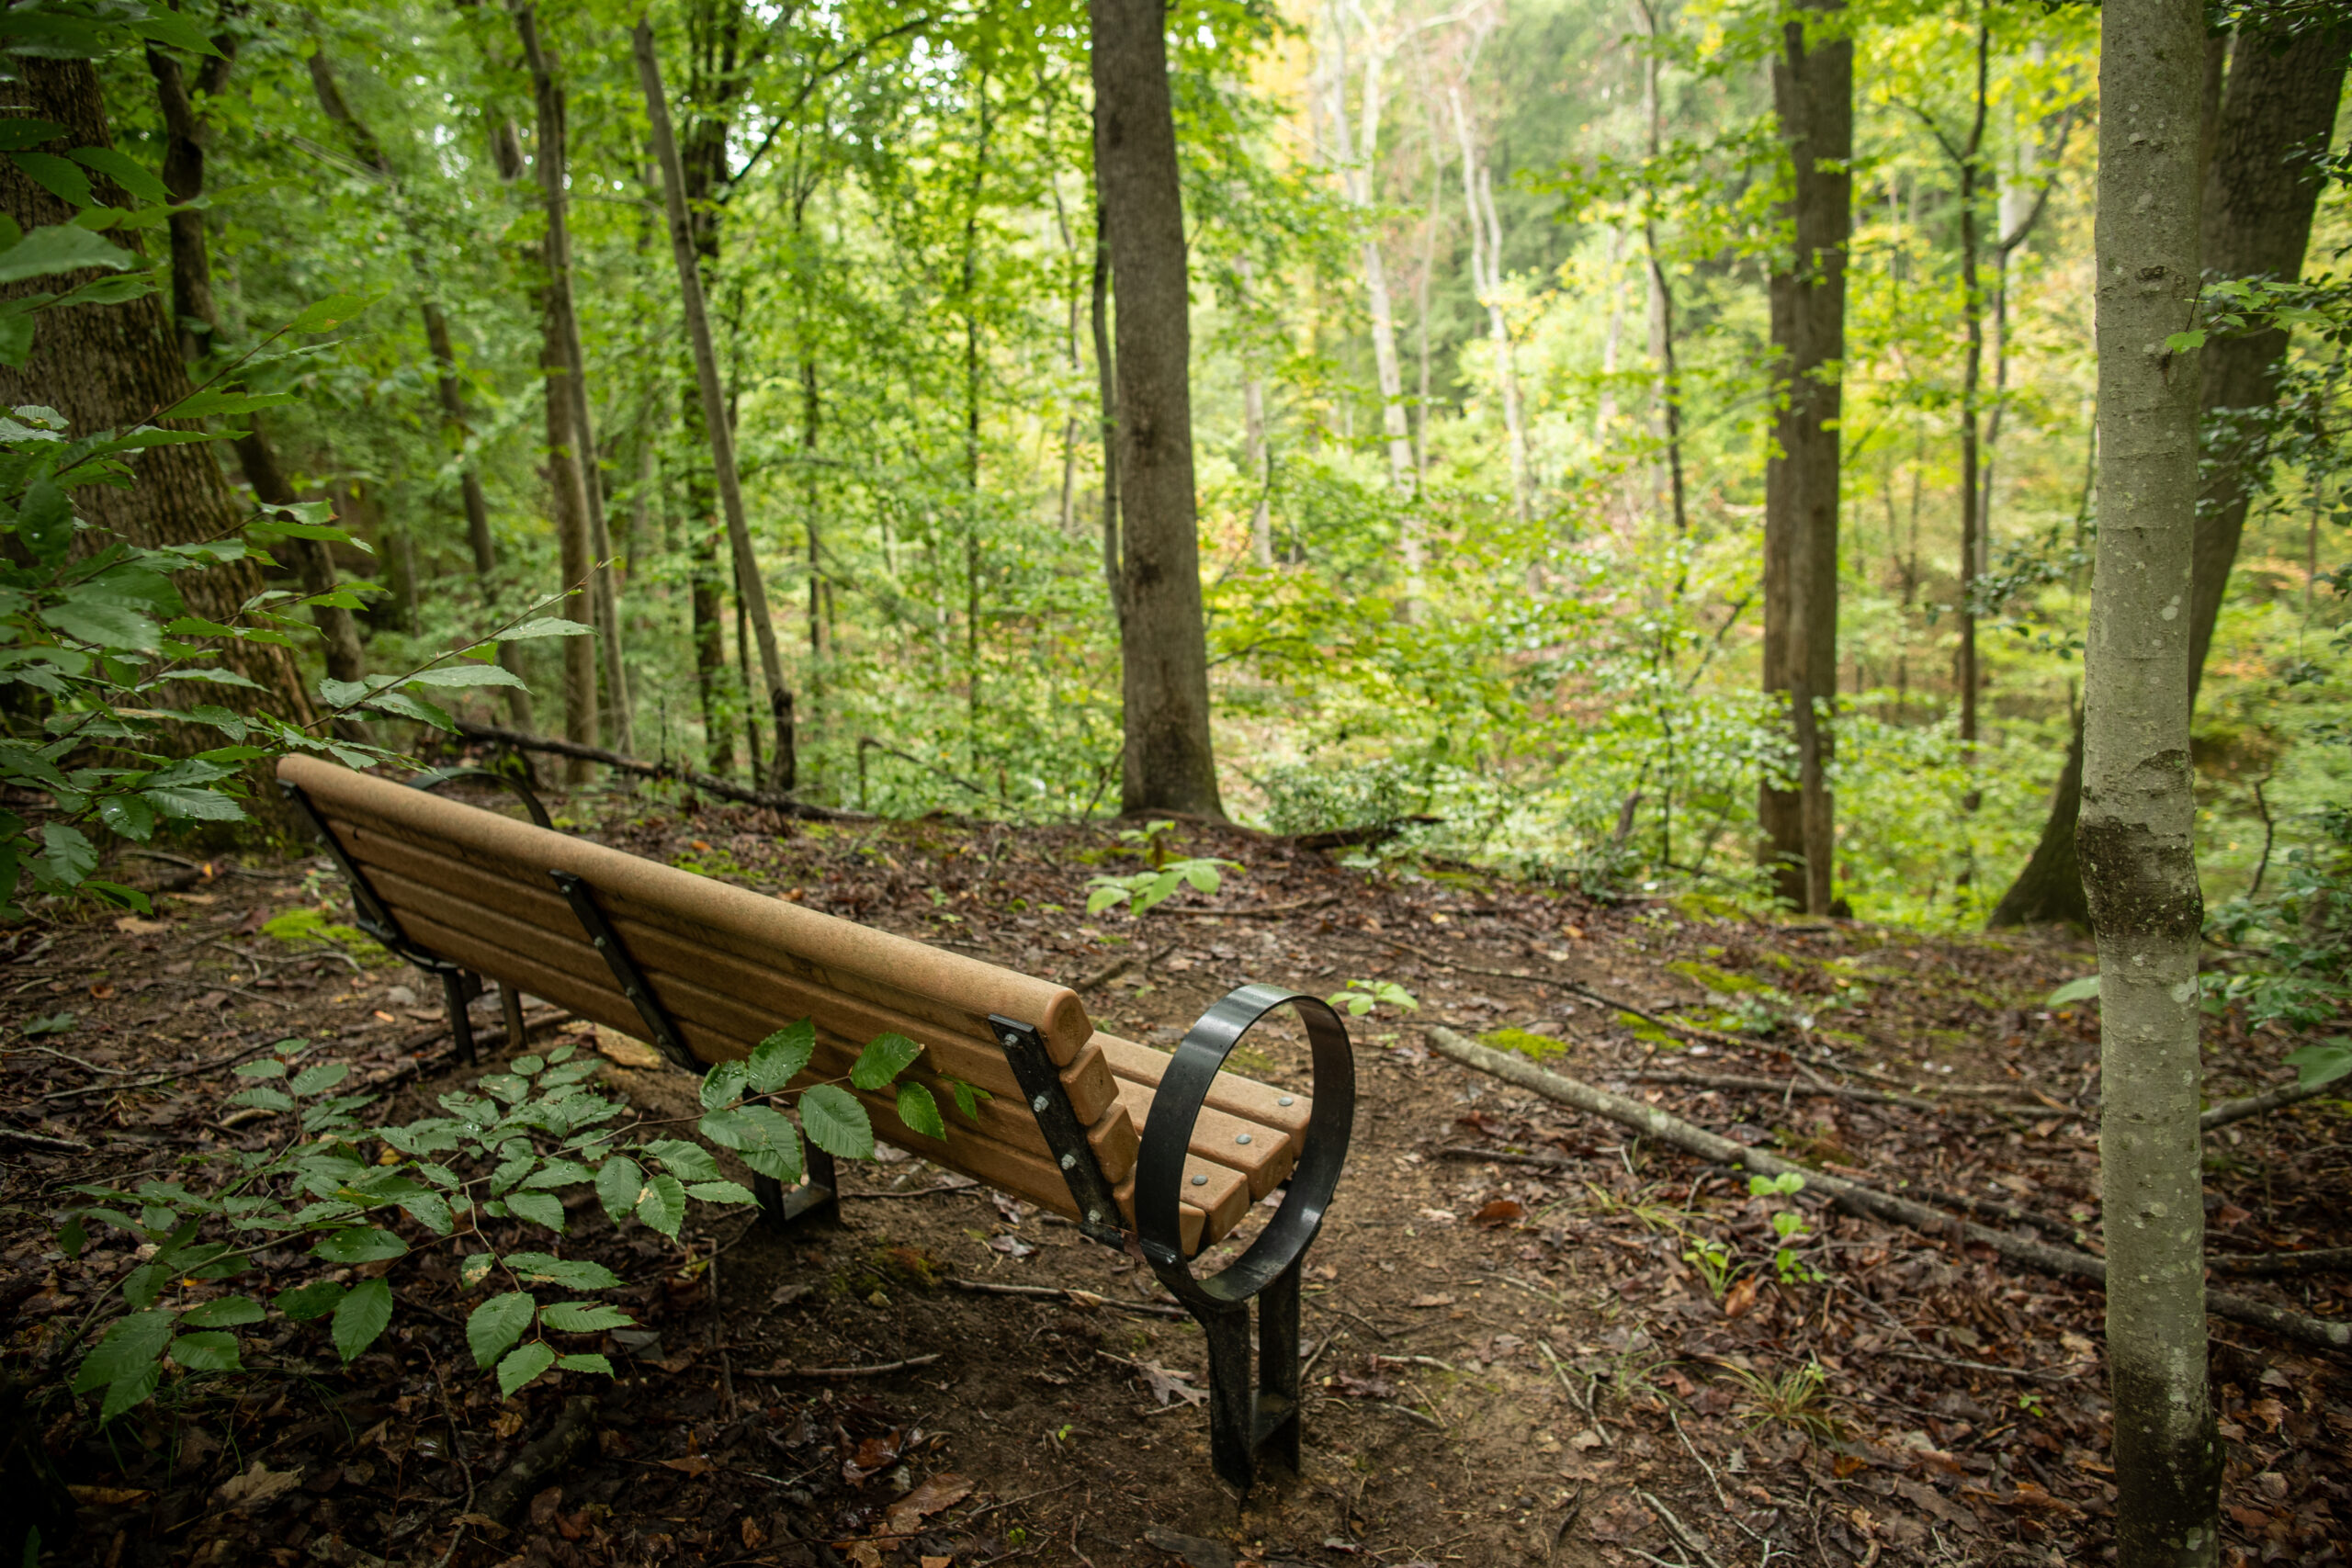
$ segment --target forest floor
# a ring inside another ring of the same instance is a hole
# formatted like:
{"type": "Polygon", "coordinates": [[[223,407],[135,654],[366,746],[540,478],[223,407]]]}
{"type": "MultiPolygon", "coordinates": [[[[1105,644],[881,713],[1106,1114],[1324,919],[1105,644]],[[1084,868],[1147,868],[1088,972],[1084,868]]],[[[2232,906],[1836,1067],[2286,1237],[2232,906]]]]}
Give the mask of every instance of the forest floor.
{"type": "MultiPolygon", "coordinates": [[[[543,1382],[505,1401],[469,1362],[455,1272],[439,1252],[395,1261],[395,1328],[346,1369],[316,1323],[247,1337],[247,1374],[185,1377],[108,1431],[53,1403],[44,1438],[81,1506],[78,1533],[46,1560],[102,1564],[1669,1564],[2064,1562],[2112,1557],[2100,1296],[1955,1242],[1748,1191],[1747,1180],[1468,1070],[1427,1048],[1431,1023],[1540,1055],[1555,1070],[1644,1098],[1722,1134],[1916,1197],[1996,1200],[2098,1243],[2096,1017],[2040,1003],[2094,964],[2078,942],[1934,938],[1857,924],[1717,919],[1689,901],[1612,902],[1443,867],[1375,877],[1282,840],[1188,824],[1183,851],[1242,862],[1213,900],[1190,894],[1142,918],[1083,915],[1089,874],[1129,868],[1112,829],[917,822],[816,825],[610,793],[570,801],[579,829],[606,842],[1070,984],[1132,953],[1137,964],[1086,994],[1099,1026],[1165,1046],[1231,985],[1263,980],[1327,995],[1357,979],[1395,981],[1419,999],[1354,1021],[1361,1101],[1346,1179],[1307,1269],[1306,1471],[1235,1501],[1206,1464],[1201,1337],[1136,1263],[1018,1203],[904,1157],[848,1170],[842,1229],[778,1236],[741,1211],[699,1208],[680,1246],[578,1208],[568,1251],[611,1263],[643,1328],[616,1337],[594,1441],[504,1529],[458,1516],[592,1379],[543,1382]],[[1073,1288],[1142,1309],[972,1292],[972,1282],[1073,1288]],[[1933,1098],[1928,1110],[1815,1093],[1823,1080],[1933,1098]],[[789,1371],[917,1359],[904,1371],[827,1381],[789,1371]],[[1184,913],[1201,904],[1297,906],[1264,919],[1184,913]],[[1771,1078],[1781,1093],[1635,1076],[1771,1078]],[[1773,1210],[1803,1215],[1783,1261],[1773,1210]],[[1671,1036],[1616,1003],[1696,1028],[1671,1036]]],[[[185,868],[131,859],[121,870],[160,888],[154,919],[54,912],[0,939],[0,1152],[6,1152],[0,1302],[8,1370],[24,1377],[110,1292],[130,1261],[108,1245],[69,1259],[52,1235],[71,1183],[165,1171],[185,1151],[265,1146],[270,1117],[222,1111],[234,1054],[295,1034],[351,1063],[404,1119],[475,1075],[454,1065],[433,996],[413,970],[280,941],[267,922],[341,897],[323,859],[253,859],[185,868]]],[[[2352,1382],[2343,1362],[2216,1319],[2213,1367],[2226,1446],[2224,1562],[2339,1562],[2352,1528],[2352,1382]]],[[[2340,1112],[2315,1101],[2208,1139],[2212,1245],[2239,1251],[2348,1243],[2340,1112]]],[[[2214,1099],[2279,1080],[2278,1044],[2216,1028],[2208,1048],[2214,1099]]],[[[650,1112],[690,1104],[693,1086],[607,1036],[607,1083],[650,1112]]],[[[2237,1287],[2325,1316],[2352,1311],[2340,1280],[2312,1275],[2237,1287]]],[[[1304,1089],[1303,1046],[1251,1037],[1250,1072],[1304,1089]]]]}

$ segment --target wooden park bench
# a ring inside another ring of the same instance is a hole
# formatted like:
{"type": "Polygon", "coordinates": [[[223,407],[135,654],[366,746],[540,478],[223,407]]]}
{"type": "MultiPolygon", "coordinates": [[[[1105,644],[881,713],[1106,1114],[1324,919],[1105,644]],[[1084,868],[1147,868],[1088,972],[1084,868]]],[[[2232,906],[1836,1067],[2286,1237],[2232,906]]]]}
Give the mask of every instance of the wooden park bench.
{"type": "MultiPolygon", "coordinates": [[[[473,1057],[467,1000],[497,982],[513,1043],[521,1041],[519,995],[527,993],[654,1045],[680,1067],[697,1073],[746,1055],[774,1031],[807,1018],[820,1043],[803,1083],[843,1078],[863,1046],[886,1032],[902,1034],[926,1048],[905,1076],[950,1103],[943,1075],[988,1089],[973,1118],[950,1115],[944,1140],[919,1134],[898,1118],[895,1091],[859,1092],[881,1140],[1071,1219],[1091,1240],[1139,1249],[1158,1277],[1199,1322],[1207,1343],[1212,1460],[1218,1475],[1246,1489],[1268,1447],[1296,1471],[1300,1440],[1299,1269],[1336,1186],[1351,1132],[1354,1075],[1344,1025],[1323,1000],[1261,985],[1236,989],[1202,1015],[1172,1055],[1097,1032],[1072,989],[558,832],[526,790],[530,823],[317,760],[295,757],[278,764],[280,784],[347,876],[360,929],[441,981],[459,1055],[473,1057]],[[1295,1095],[1222,1070],[1227,1055],[1259,1019],[1285,1005],[1300,1014],[1311,1045],[1315,1095],[1295,1095]],[[1188,1260],[1233,1232],[1257,1201],[1285,1190],[1256,1240],[1218,1273],[1196,1280],[1188,1260]],[[1257,1367],[1252,1379],[1250,1302],[1259,1302],[1257,1367]]],[[[838,1182],[831,1156],[809,1145],[806,1181],[791,1190],[758,1176],[753,1188],[772,1223],[837,1218],[838,1182]]]]}

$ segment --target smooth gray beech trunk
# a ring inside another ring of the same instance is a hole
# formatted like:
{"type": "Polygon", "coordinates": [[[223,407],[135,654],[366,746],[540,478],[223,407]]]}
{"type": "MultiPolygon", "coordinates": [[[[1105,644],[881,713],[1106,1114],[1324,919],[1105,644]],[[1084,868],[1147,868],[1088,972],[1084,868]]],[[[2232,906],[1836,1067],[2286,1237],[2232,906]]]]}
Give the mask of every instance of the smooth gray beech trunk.
{"type": "Polygon", "coordinates": [[[2205,34],[2200,0],[2109,0],[2102,13],[2096,253],[2100,521],[2087,650],[2083,794],[2076,837],[2102,974],[2101,1181],[2108,1269],[2106,1328],[2113,1401],[2118,1568],[2214,1563],[2221,1457],[2208,1388],[2200,1178],[2198,954],[2202,907],[2194,852],[2188,683],[2201,367],[2198,353],[2169,350],[2166,338],[2189,327],[2200,286],[2200,107],[2205,34]]]}
{"type": "Polygon", "coordinates": [[[634,51],[663,182],[667,215],[706,431],[709,440],[741,604],[756,647],[777,737],[770,775],[773,787],[789,792],[797,782],[792,694],[786,684],[768,599],[748,529],[730,422],[717,362],[685,197],[684,169],[670,118],[651,28],[641,19],[633,31],[634,51]]]}
{"type": "Polygon", "coordinates": [[[1096,108],[1095,160],[1115,299],[1116,463],[1124,530],[1121,572],[1124,733],[1122,808],[1131,813],[1162,809],[1223,817],[1212,748],[1189,396],[1189,287],[1185,234],[1165,41],[1164,0],[1091,0],[1091,65],[1096,108]]]}
{"type": "Polygon", "coordinates": [[[1781,899],[1814,914],[1827,914],[1833,899],[1833,801],[1826,775],[1832,740],[1821,712],[1836,699],[1841,388],[1847,252],[1851,213],[1853,43],[1833,32],[1843,6],[1835,0],[1811,0],[1806,8],[1828,24],[1788,21],[1772,73],[1777,118],[1794,167],[1790,213],[1794,231],[1793,254],[1770,279],[1770,319],[1781,402],[1766,471],[1763,685],[1767,694],[1786,698],[1797,756],[1796,789],[1759,784],[1760,853],[1774,869],[1781,899]]]}

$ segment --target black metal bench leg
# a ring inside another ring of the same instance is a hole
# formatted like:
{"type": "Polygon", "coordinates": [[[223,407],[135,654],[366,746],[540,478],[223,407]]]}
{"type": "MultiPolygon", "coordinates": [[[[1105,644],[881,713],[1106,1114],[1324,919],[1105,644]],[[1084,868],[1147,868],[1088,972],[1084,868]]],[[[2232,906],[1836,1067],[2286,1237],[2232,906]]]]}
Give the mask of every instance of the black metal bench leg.
{"type": "Polygon", "coordinates": [[[526,1043],[526,1030],[521,995],[512,982],[501,981],[500,987],[502,1012],[510,1051],[520,1050],[526,1043]]]}
{"type": "Polygon", "coordinates": [[[469,1013],[464,973],[453,967],[444,967],[439,972],[452,1033],[458,1057],[467,1066],[477,1065],[477,1053],[469,1013]]]}
{"type": "Polygon", "coordinates": [[[1194,1311],[1207,1346],[1211,1461],[1216,1472],[1229,1484],[1246,1493],[1254,1482],[1256,1467],[1254,1435],[1255,1416],[1250,1363],[1250,1327],[1249,1309],[1245,1303],[1225,1312],[1194,1311]]]}
{"type": "Polygon", "coordinates": [[[1260,1455],[1269,1453],[1296,1474],[1301,1462],[1300,1274],[1295,1261],[1257,1294],[1257,1368],[1252,1373],[1250,1307],[1245,1303],[1222,1311],[1193,1309],[1204,1333],[1207,1351],[1212,1463],[1220,1477],[1245,1493],[1256,1480],[1260,1455]]]}
{"type": "Polygon", "coordinates": [[[1270,1450],[1296,1475],[1301,1468],[1301,1259],[1295,1261],[1264,1288],[1257,1298],[1259,1319],[1259,1372],[1253,1438],[1261,1451],[1270,1450]]]}
{"type": "Polygon", "coordinates": [[[806,1146],[807,1182],[787,1191],[777,1179],[753,1173],[753,1191],[766,1224],[783,1232],[806,1226],[836,1226],[841,1224],[837,1167],[833,1156],[811,1144],[806,1146]]]}

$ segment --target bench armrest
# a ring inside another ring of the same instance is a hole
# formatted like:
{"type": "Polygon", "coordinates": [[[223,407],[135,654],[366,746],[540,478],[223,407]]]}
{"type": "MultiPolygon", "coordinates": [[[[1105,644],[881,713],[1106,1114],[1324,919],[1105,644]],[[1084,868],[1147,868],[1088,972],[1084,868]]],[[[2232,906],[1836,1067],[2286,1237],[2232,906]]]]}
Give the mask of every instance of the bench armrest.
{"type": "Polygon", "coordinates": [[[1155,1092],[1138,1152],[1135,1207],[1141,1250],[1163,1285],[1186,1304],[1216,1313],[1242,1305],[1295,1264],[1318,1232],[1345,1161],[1352,1127],[1354,1080],[1351,1049],[1342,1021],[1319,998],[1258,984],[1234,990],[1205,1012],[1180,1043],[1155,1092]],[[1269,1012],[1286,1004],[1296,1009],[1306,1030],[1312,1052],[1312,1108],[1302,1150],[1280,1207],[1256,1241],[1226,1269],[1204,1280],[1195,1280],[1183,1256],[1180,1214],[1183,1172],[1194,1122],[1227,1057],[1247,1032],[1269,1012]]]}

